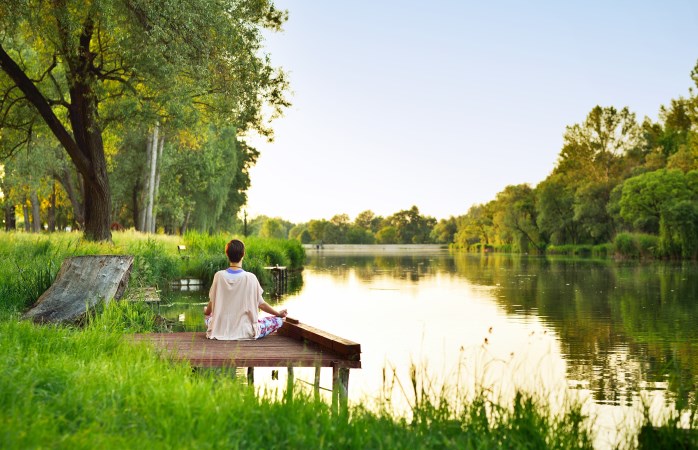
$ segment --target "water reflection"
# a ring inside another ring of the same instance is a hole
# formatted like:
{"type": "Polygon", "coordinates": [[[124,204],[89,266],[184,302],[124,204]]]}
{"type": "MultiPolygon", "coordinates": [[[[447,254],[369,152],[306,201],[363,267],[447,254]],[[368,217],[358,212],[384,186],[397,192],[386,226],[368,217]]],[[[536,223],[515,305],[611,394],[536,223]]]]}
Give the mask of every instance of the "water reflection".
{"type": "MultiPolygon", "coordinates": [[[[552,389],[559,385],[590,396],[602,411],[638,404],[643,394],[680,407],[695,401],[694,387],[698,368],[698,266],[690,263],[619,263],[606,260],[574,259],[499,255],[450,254],[443,251],[431,254],[365,255],[311,254],[301,280],[295,282],[297,290],[278,299],[294,318],[362,344],[362,369],[351,373],[350,398],[375,397],[383,390],[383,368],[394,368],[405,376],[413,362],[427,366],[432,378],[446,380],[456,372],[474,384],[506,390],[505,385],[552,389]]],[[[185,324],[200,327],[201,308],[206,301],[206,291],[173,300],[175,318],[188,303],[192,305],[185,324]],[[190,313],[197,321],[188,323],[190,313]]],[[[330,374],[323,373],[322,386],[331,385],[330,374]]]]}
{"type": "Polygon", "coordinates": [[[670,400],[684,399],[692,391],[698,368],[696,357],[698,338],[698,272],[695,264],[619,264],[609,261],[555,259],[491,255],[487,257],[475,257],[471,255],[455,255],[457,271],[471,282],[496,286],[495,300],[510,314],[516,313],[538,317],[559,335],[563,355],[568,365],[567,375],[573,386],[578,383],[591,391],[596,402],[612,404],[631,404],[641,390],[668,389],[670,400]]]}

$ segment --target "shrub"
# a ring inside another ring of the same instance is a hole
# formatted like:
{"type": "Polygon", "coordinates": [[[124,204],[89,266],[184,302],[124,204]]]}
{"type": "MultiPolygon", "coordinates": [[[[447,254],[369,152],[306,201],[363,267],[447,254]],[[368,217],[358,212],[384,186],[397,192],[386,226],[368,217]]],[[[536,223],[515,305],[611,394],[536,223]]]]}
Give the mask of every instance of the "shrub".
{"type": "Polygon", "coordinates": [[[646,258],[659,257],[663,254],[660,249],[659,238],[653,235],[642,233],[620,233],[616,235],[613,243],[613,247],[616,254],[622,257],[631,258],[646,258]]]}
{"type": "Polygon", "coordinates": [[[613,244],[615,253],[621,256],[629,258],[635,258],[639,257],[639,250],[637,247],[635,239],[631,233],[620,233],[616,235],[613,244]]]}
{"type": "Polygon", "coordinates": [[[609,243],[602,244],[597,244],[592,247],[592,255],[598,257],[607,257],[611,255],[613,251],[613,244],[609,243]]]}

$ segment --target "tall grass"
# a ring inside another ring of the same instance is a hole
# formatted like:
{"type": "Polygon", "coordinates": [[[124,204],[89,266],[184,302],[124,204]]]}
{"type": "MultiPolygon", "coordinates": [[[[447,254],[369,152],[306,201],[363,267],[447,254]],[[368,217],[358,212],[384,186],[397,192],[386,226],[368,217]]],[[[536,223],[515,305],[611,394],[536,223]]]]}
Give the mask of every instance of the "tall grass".
{"type": "Polygon", "coordinates": [[[637,259],[658,258],[662,256],[659,239],[657,236],[641,233],[618,233],[615,238],[613,244],[616,255],[626,258],[633,258],[637,259]]]}
{"type": "MultiPolygon", "coordinates": [[[[245,242],[246,252],[244,263],[244,268],[257,276],[263,286],[270,286],[272,281],[270,273],[263,267],[274,266],[285,266],[292,270],[302,268],[305,260],[305,251],[300,242],[293,240],[264,239],[256,237],[241,238],[245,242]]],[[[195,232],[186,233],[184,238],[191,260],[189,272],[194,276],[206,281],[211,281],[216,271],[221,270],[228,266],[227,258],[224,252],[226,244],[234,237],[226,234],[207,235],[195,232]]]]}
{"type": "MultiPolygon", "coordinates": [[[[113,243],[98,243],[86,241],[75,233],[33,234],[18,232],[0,232],[0,319],[29,307],[53,282],[64,260],[72,256],[100,254],[135,255],[134,263],[128,287],[162,286],[172,279],[191,275],[209,282],[215,272],[227,266],[224,248],[230,237],[222,234],[213,236],[190,232],[184,238],[162,235],[148,235],[131,231],[113,233],[113,243]],[[185,258],[177,252],[177,246],[185,242],[189,248],[185,258]]],[[[272,285],[271,275],[263,267],[275,265],[287,266],[292,269],[301,268],[304,262],[305,254],[301,244],[295,241],[269,240],[250,238],[246,241],[247,249],[245,269],[256,274],[265,288],[272,285]]]]}
{"type": "Polygon", "coordinates": [[[411,419],[369,410],[359,405],[351,407],[346,415],[335,416],[328,405],[297,389],[292,397],[258,393],[228,377],[195,374],[187,364],[170,362],[144,345],[135,344],[104,321],[96,320],[81,330],[6,321],[0,324],[0,447],[7,449],[42,448],[321,448],[590,448],[589,431],[581,425],[582,416],[575,410],[553,418],[530,397],[519,395],[510,407],[493,404],[483,395],[464,408],[453,409],[447,398],[435,403],[423,401],[416,405],[411,419]]]}

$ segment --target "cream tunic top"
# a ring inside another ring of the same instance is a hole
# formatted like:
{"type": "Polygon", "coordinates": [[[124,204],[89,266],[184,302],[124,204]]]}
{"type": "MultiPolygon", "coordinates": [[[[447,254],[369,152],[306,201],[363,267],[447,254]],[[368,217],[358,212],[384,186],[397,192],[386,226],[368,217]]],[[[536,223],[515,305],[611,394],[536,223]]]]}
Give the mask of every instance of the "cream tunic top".
{"type": "Polygon", "coordinates": [[[226,340],[254,340],[258,334],[258,313],[259,307],[264,301],[262,297],[263,290],[254,274],[244,271],[232,273],[226,270],[215,273],[209,295],[212,305],[212,313],[206,335],[209,339],[226,340]]]}

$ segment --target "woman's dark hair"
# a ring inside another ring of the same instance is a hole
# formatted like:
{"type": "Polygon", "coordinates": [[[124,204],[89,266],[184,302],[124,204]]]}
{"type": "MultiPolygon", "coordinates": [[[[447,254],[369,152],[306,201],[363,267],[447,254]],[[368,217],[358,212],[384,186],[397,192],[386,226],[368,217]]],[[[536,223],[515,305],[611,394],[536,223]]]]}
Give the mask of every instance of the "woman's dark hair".
{"type": "Polygon", "coordinates": [[[230,262],[235,263],[240,262],[245,254],[245,246],[243,242],[237,239],[232,239],[226,246],[226,254],[230,262]]]}

